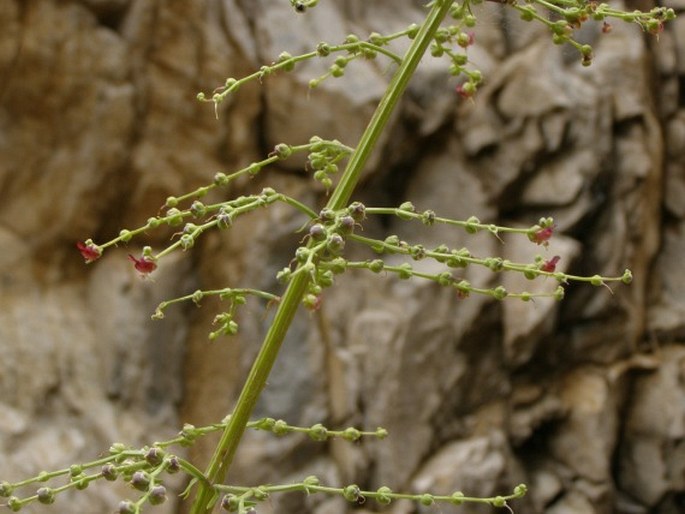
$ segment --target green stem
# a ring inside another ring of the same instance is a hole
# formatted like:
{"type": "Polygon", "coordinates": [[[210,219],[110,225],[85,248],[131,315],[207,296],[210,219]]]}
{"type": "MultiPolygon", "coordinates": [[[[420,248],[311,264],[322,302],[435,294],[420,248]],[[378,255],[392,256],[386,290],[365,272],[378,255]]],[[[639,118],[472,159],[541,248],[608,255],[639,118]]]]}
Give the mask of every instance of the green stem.
{"type": "MultiPolygon", "coordinates": [[[[273,321],[267,333],[240,395],[234,410],[208,467],[206,475],[210,483],[215,484],[224,480],[250,416],[269,375],[287,331],[293,319],[310,280],[309,273],[295,273],[282,298],[273,321]]],[[[357,184],[360,175],[368,159],[406,87],[437,30],[452,4],[452,0],[437,0],[432,4],[432,8],[395,74],[378,106],[327,205],[330,209],[340,209],[347,204],[357,184]]],[[[206,514],[217,492],[204,483],[200,483],[197,496],[191,508],[191,514],[206,514]]]]}

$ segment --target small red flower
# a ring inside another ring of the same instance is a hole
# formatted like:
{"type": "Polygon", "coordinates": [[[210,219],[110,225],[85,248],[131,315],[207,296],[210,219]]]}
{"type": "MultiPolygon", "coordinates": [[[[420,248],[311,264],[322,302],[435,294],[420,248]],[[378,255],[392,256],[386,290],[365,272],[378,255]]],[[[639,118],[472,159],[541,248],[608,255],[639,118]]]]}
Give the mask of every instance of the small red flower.
{"type": "Polygon", "coordinates": [[[470,82],[466,82],[457,86],[456,87],[456,91],[461,97],[466,99],[471,98],[474,96],[476,89],[474,85],[470,82]]]}
{"type": "Polygon", "coordinates": [[[143,274],[149,274],[157,268],[157,265],[155,261],[148,257],[144,256],[138,259],[129,253],[128,257],[134,264],[136,270],[143,274]]]}
{"type": "Polygon", "coordinates": [[[541,271],[553,273],[556,269],[556,266],[560,259],[560,256],[557,255],[548,260],[545,261],[541,264],[540,269],[541,271]]]}
{"type": "Polygon", "coordinates": [[[87,243],[82,242],[78,241],[76,244],[77,249],[78,249],[84,259],[86,263],[90,263],[98,259],[102,254],[101,249],[91,242],[87,243]]]}
{"type": "Polygon", "coordinates": [[[539,245],[547,246],[549,240],[552,236],[554,231],[555,225],[549,225],[551,226],[541,228],[535,232],[531,235],[529,235],[529,239],[533,242],[539,245]]]}

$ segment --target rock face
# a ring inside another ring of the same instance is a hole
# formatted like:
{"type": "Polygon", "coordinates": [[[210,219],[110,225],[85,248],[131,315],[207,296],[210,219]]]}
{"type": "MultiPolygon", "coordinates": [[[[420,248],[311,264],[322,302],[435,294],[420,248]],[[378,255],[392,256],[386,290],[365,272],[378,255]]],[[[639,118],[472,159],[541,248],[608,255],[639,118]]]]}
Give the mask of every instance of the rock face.
{"type": "MultiPolygon", "coordinates": [[[[256,412],[304,425],[386,427],[389,439],[322,445],[300,438],[248,433],[232,475],[247,484],[289,482],[314,473],[327,482],[445,494],[497,495],[525,481],[531,493],[516,505],[533,514],[681,513],[685,500],[685,161],[685,14],[655,39],[645,37],[636,26],[616,22],[610,35],[591,25],[580,35],[596,49],[594,65],[584,69],[574,51],[552,45],[545,31],[524,23],[505,7],[479,4],[475,43],[468,55],[487,78],[473,102],[459,99],[441,61],[425,58],[354,197],[370,206],[396,206],[406,200],[444,216],[523,226],[553,215],[558,232],[547,249],[514,238],[474,237],[446,226],[423,227],[392,218],[365,221],[364,236],[381,237],[389,233],[430,248],[442,244],[523,262],[560,255],[560,269],[575,274],[619,275],[628,267],[636,278],[630,287],[569,286],[564,303],[500,301],[476,296],[464,300],[434,284],[352,272],[338,279],[316,314],[298,313],[256,412]]],[[[325,73],[330,62],[315,61],[245,86],[215,112],[194,95],[253,72],[285,50],[294,55],[312,50],[320,40],[338,44],[349,33],[394,32],[422,18],[420,2],[393,0],[326,2],[300,17],[286,1],[205,0],[201,2],[6,0],[0,3],[0,342],[0,480],[12,481],[95,458],[115,441],[139,446],[174,435],[184,421],[200,426],[222,419],[232,406],[270,320],[255,302],[242,311],[238,337],[207,343],[213,317],[227,306],[207,300],[200,308],[172,307],[162,322],[148,319],[160,300],[226,285],[282,291],[274,275],[291,260],[305,218],[282,204],[240,220],[228,231],[204,235],[193,250],[164,259],[150,281],[139,278],[125,257],[147,243],[161,249],[172,233],[154,230],[84,268],[73,242],[90,237],[101,243],[155,215],[166,198],[209,183],[217,171],[229,172],[265,157],[277,142],[302,144],[315,134],[354,146],[395,68],[380,61],[351,62],[344,76],[308,92],[308,80],[325,73]]],[[[327,197],[295,159],[214,195],[214,199],[259,191],[267,185],[318,208],[327,197]]],[[[119,483],[58,499],[75,512],[109,512],[132,492],[119,483]]],[[[275,497],[259,511],[340,513],[348,508],[340,498],[275,497]]],[[[485,288],[502,282],[511,290],[553,289],[556,284],[466,268],[464,278],[485,288]]],[[[187,453],[203,467],[214,441],[201,441],[187,453]]],[[[398,501],[389,508],[396,513],[415,512],[418,507],[398,501]]],[[[348,256],[365,260],[371,255],[349,243],[348,256]]],[[[180,512],[177,501],[168,501],[158,512],[180,512]]]]}

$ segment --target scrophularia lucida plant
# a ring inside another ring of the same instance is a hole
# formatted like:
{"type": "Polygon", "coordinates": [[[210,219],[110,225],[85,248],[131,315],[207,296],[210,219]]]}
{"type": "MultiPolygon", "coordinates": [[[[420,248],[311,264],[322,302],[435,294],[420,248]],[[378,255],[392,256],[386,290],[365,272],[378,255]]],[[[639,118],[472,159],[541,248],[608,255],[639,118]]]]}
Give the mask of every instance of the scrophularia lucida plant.
{"type": "MultiPolygon", "coordinates": [[[[327,73],[309,80],[309,88],[316,89],[323,81],[344,78],[349,64],[358,59],[384,59],[393,70],[384,95],[359,141],[343,143],[314,136],[307,142],[281,142],[263,159],[231,173],[217,173],[207,185],[176,197],[169,197],[161,211],[136,229],[123,229],[115,239],[97,244],[88,239],[75,245],[86,263],[94,263],[109,247],[125,245],[159,227],[181,227],[166,247],[156,250],[144,245],[142,252],[132,251],[128,257],[134,269],[143,276],[154,274],[159,262],[174,251],[189,251],[207,230],[228,230],[246,214],[280,203],[298,211],[309,219],[305,234],[292,234],[301,243],[293,255],[286,258],[277,278],[283,289],[278,291],[226,287],[193,293],[160,303],[152,318],[162,319],[169,304],[188,301],[198,304],[209,295],[228,301],[229,309],[216,315],[211,340],[238,333],[237,311],[250,295],[277,307],[275,315],[237,402],[225,419],[205,427],[184,426],[175,438],[138,449],[115,442],[102,457],[14,483],[0,482],[1,505],[15,512],[32,503],[56,504],[60,493],[72,489],[79,490],[96,480],[128,482],[136,494],[133,499],[122,499],[116,508],[119,514],[134,514],[166,500],[165,476],[183,472],[190,478],[183,498],[190,498],[190,513],[203,514],[215,508],[245,514],[259,511],[259,504],[271,495],[292,492],[336,494],[353,503],[372,500],[384,505],[402,497],[421,504],[479,502],[505,508],[527,492],[522,484],[509,493],[487,498],[471,497],[458,491],[448,495],[391,491],[390,485],[369,492],[355,485],[323,484],[313,475],[293,484],[237,486],[224,483],[244,431],[248,428],[283,435],[302,432],[318,442],[338,438],[354,442],[362,437],[386,438],[384,428],[331,430],[319,424],[301,428],[273,418],[250,420],[256,402],[277,357],[285,335],[300,304],[311,311],[321,308],[325,289],[332,287],[338,275],[356,270],[401,279],[426,280],[448,288],[465,301],[475,294],[508,301],[529,301],[541,295],[561,300],[568,281],[586,282],[596,286],[614,282],[631,283],[631,271],[613,277],[572,275],[556,271],[561,258],[536,256],[529,262],[514,262],[495,256],[477,256],[467,248],[454,248],[445,243],[430,249],[392,234],[380,239],[365,236],[362,230],[369,217],[390,216],[427,226],[441,224],[472,234],[486,232],[499,239],[502,234],[529,239],[532,248],[546,250],[557,229],[553,219],[546,217],[531,227],[508,227],[482,222],[474,216],[462,221],[445,217],[429,209],[420,210],[408,201],[396,207],[367,206],[353,199],[359,177],[422,58],[428,55],[445,61],[445,77],[456,77],[455,102],[461,97],[476,100],[479,86],[486,80],[467,53],[477,43],[473,29],[477,24],[477,1],[432,0],[426,7],[424,19],[389,34],[349,35],[342,41],[313,42],[311,51],[293,56],[284,49],[277,60],[242,78],[229,78],[210,95],[198,94],[198,100],[212,104],[218,117],[222,103],[243,88],[268,79],[270,75],[290,72],[303,62],[318,59],[331,63],[327,73]],[[269,187],[257,192],[212,203],[202,201],[211,190],[225,190],[240,177],[253,177],[273,164],[296,155],[305,155],[305,169],[328,193],[325,205],[309,205],[269,187]],[[505,287],[473,284],[463,278],[460,271],[471,266],[485,267],[495,273],[519,273],[531,280],[539,278],[557,280],[557,289],[551,292],[508,291],[505,287]],[[210,433],[221,435],[209,465],[203,471],[171,450],[177,446],[188,446],[210,433]],[[347,248],[354,245],[368,248],[371,258],[356,261],[345,257],[347,248]],[[414,268],[413,262],[431,259],[442,266],[441,271],[425,272],[414,268]],[[407,39],[410,49],[399,55],[393,42],[407,39]],[[389,255],[404,257],[403,262],[385,260],[389,255]]],[[[659,35],[665,22],[674,18],[674,9],[658,7],[648,12],[624,12],[607,4],[577,0],[532,0],[525,2],[501,2],[525,20],[546,26],[554,43],[574,46],[583,65],[592,64],[593,48],[576,41],[575,34],[589,19],[601,22],[597,30],[608,35],[612,20],[638,24],[646,33],[659,35]]],[[[296,15],[308,12],[319,0],[289,0],[296,15]]]]}

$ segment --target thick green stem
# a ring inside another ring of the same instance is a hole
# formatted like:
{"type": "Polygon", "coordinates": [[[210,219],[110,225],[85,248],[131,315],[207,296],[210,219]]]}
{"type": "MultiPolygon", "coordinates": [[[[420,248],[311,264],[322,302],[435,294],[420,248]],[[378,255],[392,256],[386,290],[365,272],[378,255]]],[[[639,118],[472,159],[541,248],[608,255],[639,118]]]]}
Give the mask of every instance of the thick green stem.
{"type": "MultiPolygon", "coordinates": [[[[209,465],[206,476],[210,484],[222,482],[233,459],[238,445],[259,396],[265,385],[282,343],[308,285],[310,278],[307,273],[297,273],[290,282],[282,298],[273,321],[252,367],[233,412],[209,465]]],[[[340,209],[348,203],[366,163],[398,102],[439,26],[449,10],[452,0],[435,0],[428,15],[397,70],[380,102],[327,205],[330,209],[340,209]]],[[[205,514],[211,507],[215,492],[206,483],[200,483],[198,494],[191,508],[191,514],[205,514]]]]}

